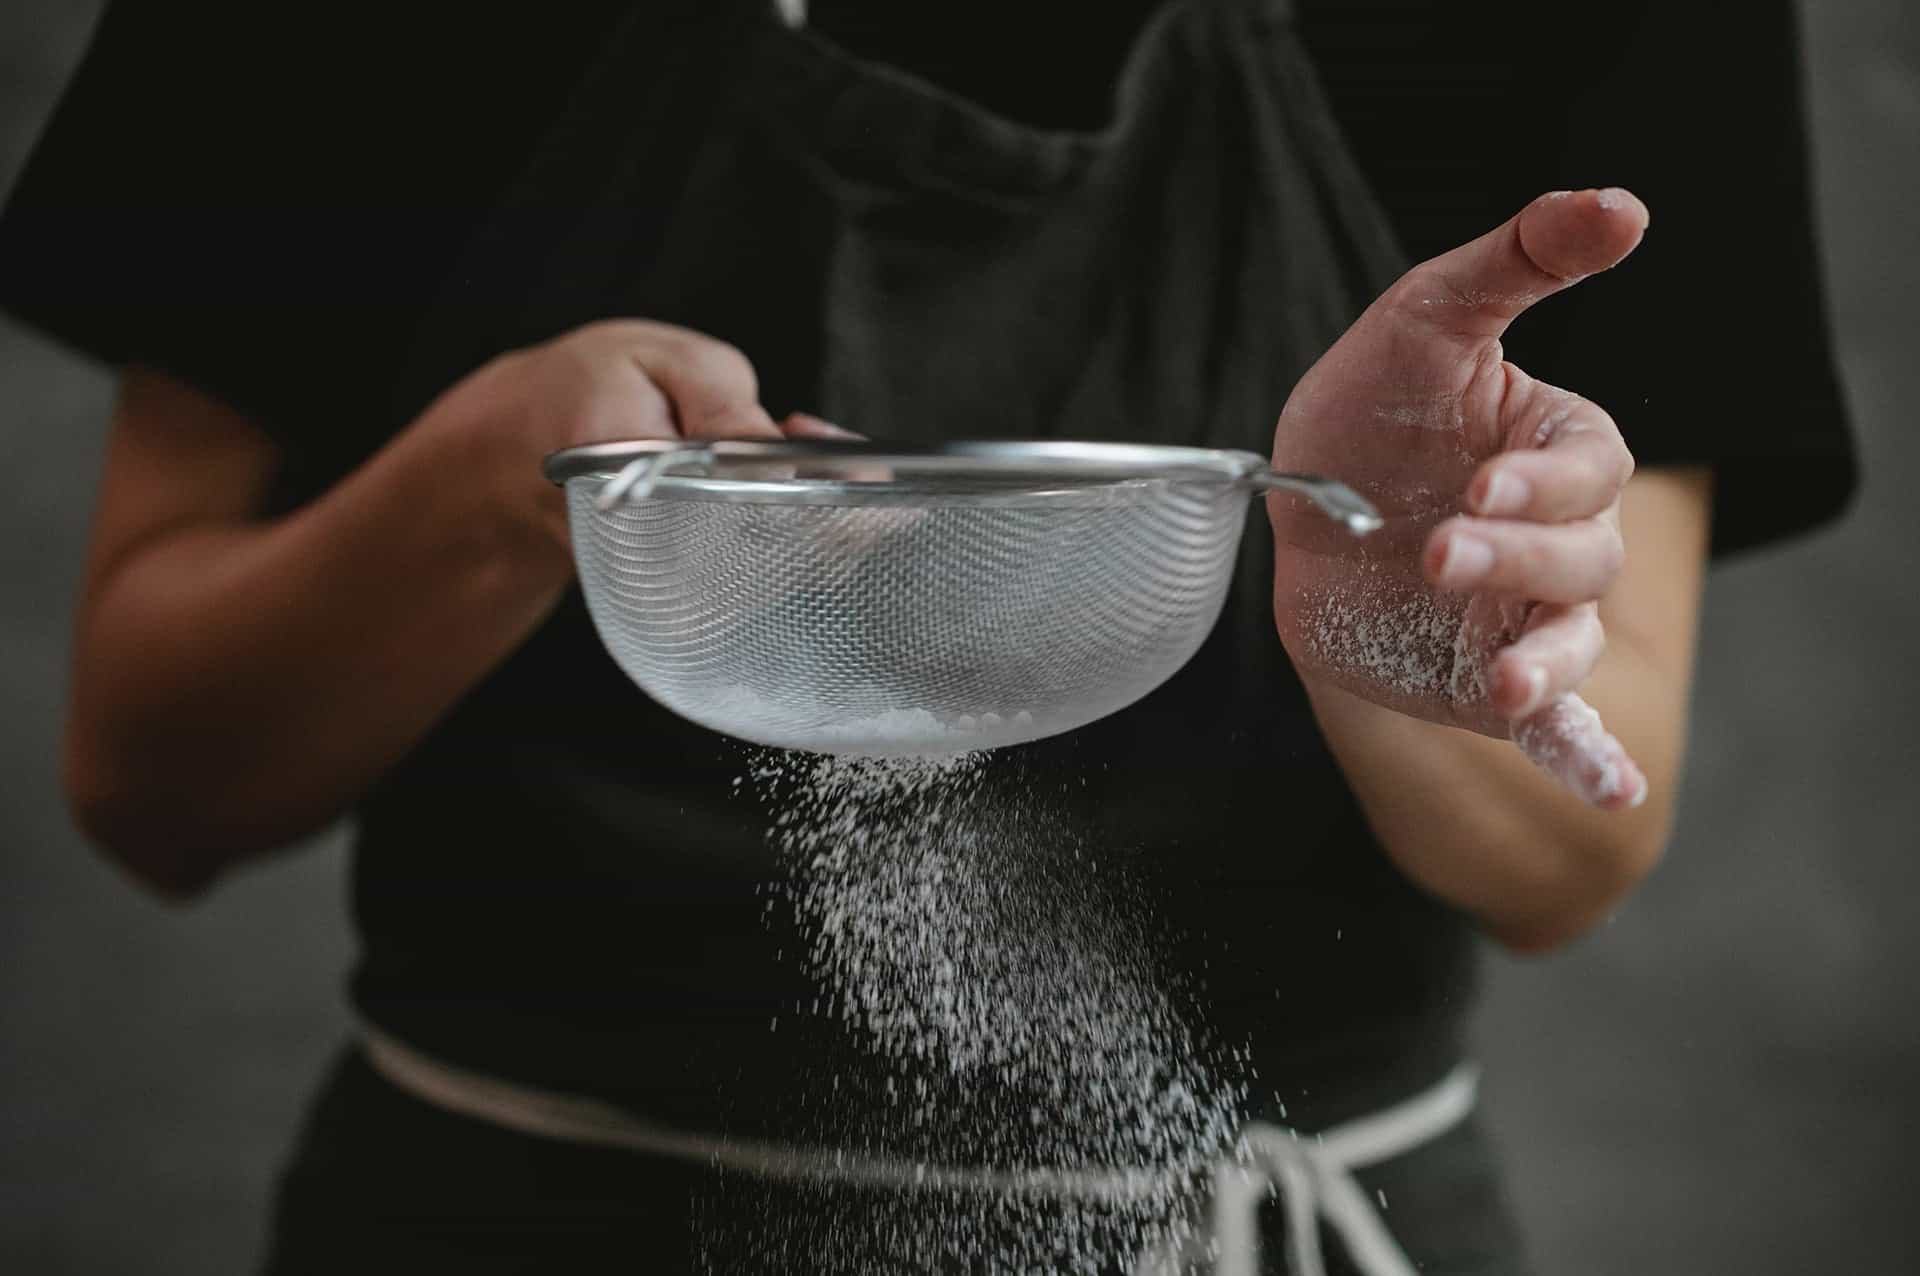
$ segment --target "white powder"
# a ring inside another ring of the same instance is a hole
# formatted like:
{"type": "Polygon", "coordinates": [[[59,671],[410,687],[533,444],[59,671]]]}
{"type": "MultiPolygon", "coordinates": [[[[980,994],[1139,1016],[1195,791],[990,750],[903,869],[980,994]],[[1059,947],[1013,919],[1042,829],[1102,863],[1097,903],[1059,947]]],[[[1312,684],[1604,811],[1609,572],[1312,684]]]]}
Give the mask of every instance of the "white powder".
{"type": "Polygon", "coordinates": [[[1593,805],[1639,805],[1647,795],[1645,780],[1631,764],[1623,747],[1605,728],[1598,712],[1577,695],[1566,695],[1514,727],[1512,738],[1530,760],[1593,805]]]}
{"type": "Polygon", "coordinates": [[[938,714],[924,708],[898,708],[859,717],[834,712],[838,706],[809,694],[774,698],[742,685],[701,688],[697,693],[680,695],[660,689],[669,705],[689,718],[729,735],[752,742],[845,755],[908,758],[946,757],[1030,740],[1051,733],[1029,708],[1014,706],[984,706],[938,714]]]}
{"type": "MultiPolygon", "coordinates": [[[[1401,707],[1417,710],[1443,704],[1462,711],[1486,706],[1490,693],[1488,673],[1494,655],[1523,629],[1527,605],[1517,600],[1494,603],[1465,596],[1416,591],[1405,585],[1370,584],[1361,588],[1358,602],[1349,593],[1310,595],[1303,607],[1302,626],[1309,653],[1335,673],[1402,699],[1401,707]]],[[[1606,731],[1597,712],[1577,695],[1568,695],[1510,728],[1511,738],[1529,759],[1586,801],[1597,806],[1639,805],[1646,797],[1646,783],[1616,738],[1606,731]]]]}
{"type": "Polygon", "coordinates": [[[944,1163],[1017,1170],[1147,1170],[1166,1186],[1127,1204],[1073,1205],[1019,1193],[984,1196],[925,1191],[864,1205],[827,1229],[830,1199],[804,1221],[760,1219],[770,1263],[790,1254],[796,1266],[835,1272],[1093,1273],[1129,1269],[1131,1257],[1156,1238],[1183,1227],[1196,1171],[1233,1143],[1246,1086],[1221,1081],[1220,1071],[1244,1074],[1244,1059],[1213,1049],[1185,1022],[1181,987],[1156,967],[1162,939],[1120,872],[1030,791],[1011,794],[978,753],[943,759],[861,759],[769,754],[752,775],[779,810],[772,839],[794,876],[774,906],[791,908],[808,943],[800,958],[821,989],[820,1002],[797,1010],[840,1020],[885,1074],[881,1126],[822,1131],[850,1150],[918,1149],[944,1163]]]}
{"type": "Polygon", "coordinates": [[[838,722],[808,729],[810,745],[844,755],[911,758],[955,755],[1028,739],[1034,735],[1035,717],[1025,708],[1004,714],[988,710],[943,718],[923,709],[900,709],[865,718],[838,722]]]}
{"type": "Polygon", "coordinates": [[[1381,581],[1364,588],[1369,596],[1358,602],[1344,593],[1320,592],[1303,600],[1302,628],[1310,654],[1333,671],[1411,699],[1447,699],[1462,682],[1456,672],[1460,665],[1468,599],[1463,595],[1439,594],[1381,581]]]}

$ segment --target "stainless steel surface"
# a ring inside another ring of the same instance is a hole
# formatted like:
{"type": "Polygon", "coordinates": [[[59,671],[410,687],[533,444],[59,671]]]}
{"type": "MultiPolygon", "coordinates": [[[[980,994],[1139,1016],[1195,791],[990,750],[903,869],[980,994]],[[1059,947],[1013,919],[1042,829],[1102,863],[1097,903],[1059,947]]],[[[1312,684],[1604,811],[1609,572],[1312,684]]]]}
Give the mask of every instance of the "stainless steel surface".
{"type": "Polygon", "coordinates": [[[919,472],[955,471],[978,474],[986,471],[1090,477],[1159,476],[1178,470],[1244,478],[1265,468],[1264,459],[1251,452],[1166,445],[1058,440],[966,440],[924,445],[806,439],[771,441],[724,440],[693,444],[677,439],[644,439],[569,448],[547,458],[543,470],[556,483],[583,473],[611,473],[636,458],[676,452],[695,452],[729,464],[792,462],[816,466],[853,468],[887,462],[919,472]]]}
{"type": "Polygon", "coordinates": [[[556,483],[587,474],[611,476],[597,498],[599,509],[648,498],[664,478],[675,480],[667,491],[690,491],[699,479],[705,498],[756,501],[907,503],[910,499],[979,501],[1049,495],[1065,488],[1040,485],[1046,479],[1073,487],[1122,478],[1165,479],[1180,473],[1245,483],[1250,491],[1293,490],[1357,536],[1379,529],[1380,519],[1372,504],[1347,485],[1321,476],[1274,471],[1252,453],[1220,449],[1080,441],[957,441],[922,447],[816,439],[690,443],[684,439],[635,439],[626,443],[595,443],[548,456],[544,474],[556,483]]]}
{"type": "Polygon", "coordinates": [[[1271,470],[1250,477],[1257,490],[1288,490],[1306,496],[1316,507],[1357,536],[1369,534],[1382,526],[1383,520],[1372,505],[1346,484],[1317,476],[1271,470]]]}
{"type": "Polygon", "coordinates": [[[946,753],[1011,744],[1069,730],[1123,707],[1156,687],[1189,659],[1210,630],[1225,598],[1251,494],[1277,487],[1301,492],[1356,534],[1378,525],[1372,507],[1344,486],[1310,476],[1273,474],[1254,453],[1098,443],[958,443],[926,448],[814,441],[696,444],[650,440],[572,450],[548,458],[546,473],[567,488],[575,553],[588,606],[608,651],[645,691],[680,714],[724,733],[768,745],[862,755],[946,753]]]}
{"type": "Polygon", "coordinates": [[[546,472],[553,481],[614,471],[595,500],[601,510],[652,496],[663,478],[675,479],[663,495],[700,491],[703,499],[803,503],[894,503],[968,501],[1022,503],[1065,497],[1094,483],[1130,477],[1160,479],[1176,473],[1243,481],[1254,491],[1287,490],[1303,496],[1357,536],[1376,530],[1382,522],[1371,504],[1345,484],[1319,476],[1269,470],[1257,455],[1239,451],[1073,442],[962,442],[934,448],[903,449],[885,445],[797,440],[784,443],[726,442],[694,444],[673,440],[647,440],[570,449],[548,458],[546,472]]]}
{"type": "MultiPolygon", "coordinates": [[[[604,512],[626,501],[644,499],[681,453],[674,451],[662,451],[639,456],[629,462],[601,488],[596,497],[596,507],[604,512]]],[[[702,449],[687,449],[683,454],[690,460],[704,459],[708,454],[702,449]]]]}

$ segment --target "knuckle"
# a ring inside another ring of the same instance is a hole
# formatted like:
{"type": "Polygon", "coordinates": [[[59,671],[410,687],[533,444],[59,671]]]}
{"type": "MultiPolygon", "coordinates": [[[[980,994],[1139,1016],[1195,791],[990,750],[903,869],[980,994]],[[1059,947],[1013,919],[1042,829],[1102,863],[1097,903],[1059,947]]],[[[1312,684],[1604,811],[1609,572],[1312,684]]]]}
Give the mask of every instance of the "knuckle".
{"type": "Polygon", "coordinates": [[[1570,392],[1569,397],[1572,405],[1582,419],[1583,428],[1617,442],[1621,437],[1617,424],[1608,412],[1592,400],[1570,392]]]}
{"type": "Polygon", "coordinates": [[[1553,572],[1561,565],[1563,554],[1556,546],[1537,537],[1528,537],[1522,541],[1512,558],[1515,568],[1526,577],[1533,578],[1553,572]]]}
{"type": "Polygon", "coordinates": [[[1599,526],[1599,560],[1605,575],[1610,579],[1625,566],[1626,550],[1624,539],[1616,526],[1609,521],[1600,521],[1599,526]]]}
{"type": "Polygon", "coordinates": [[[1617,464],[1618,485],[1623,486],[1632,478],[1637,469],[1637,462],[1632,452],[1623,439],[1618,439],[1616,443],[1618,459],[1617,464]]]}
{"type": "Polygon", "coordinates": [[[1553,689],[1563,692],[1572,690],[1582,679],[1586,671],[1587,653],[1577,644],[1563,641],[1554,644],[1541,660],[1550,671],[1550,678],[1553,689]]]}
{"type": "Polygon", "coordinates": [[[1524,533],[1503,543],[1496,542],[1496,572],[1505,577],[1508,587],[1530,590],[1563,574],[1565,563],[1564,551],[1556,544],[1533,532],[1524,533]]]}
{"type": "Polygon", "coordinates": [[[1579,489],[1586,497],[1587,512],[1608,507],[1617,499],[1627,474],[1621,463],[1622,456],[1609,450],[1590,455],[1582,461],[1579,470],[1579,489]]]}
{"type": "Polygon", "coordinates": [[[1605,649],[1605,636],[1603,628],[1596,622],[1581,625],[1575,632],[1574,639],[1570,645],[1583,669],[1589,671],[1598,663],[1605,649]]]}
{"type": "Polygon", "coordinates": [[[1431,259],[1413,267],[1401,275],[1382,295],[1380,300],[1387,310],[1424,322],[1452,320],[1457,312],[1473,308],[1483,299],[1446,269],[1439,259],[1431,259]]]}
{"type": "Polygon", "coordinates": [[[1380,299],[1387,309],[1418,314],[1424,309],[1423,300],[1433,292],[1432,267],[1427,263],[1422,263],[1403,273],[1382,295],[1380,299]]]}
{"type": "Polygon", "coordinates": [[[529,365],[538,359],[542,348],[538,346],[525,346],[506,349],[494,354],[470,374],[473,379],[501,380],[523,377],[529,365]]]}
{"type": "Polygon", "coordinates": [[[1582,465],[1582,480],[1599,505],[1613,505],[1613,499],[1620,491],[1620,473],[1603,459],[1597,458],[1582,465]]]}
{"type": "Polygon", "coordinates": [[[1585,455],[1563,457],[1561,468],[1564,498],[1569,506],[1591,504],[1590,498],[1608,489],[1610,485],[1610,478],[1595,458],[1585,455]]]}
{"type": "Polygon", "coordinates": [[[1623,485],[1634,471],[1635,461],[1616,423],[1608,412],[1584,398],[1581,403],[1585,420],[1583,431],[1595,439],[1599,444],[1595,467],[1600,481],[1616,487],[1623,485]]]}
{"type": "Polygon", "coordinates": [[[633,340],[648,336],[648,325],[641,321],[619,318],[603,318],[586,323],[562,335],[558,340],[565,342],[582,342],[594,344],[609,340],[633,340]]]}
{"type": "Polygon", "coordinates": [[[712,339],[691,339],[681,347],[678,356],[689,375],[703,382],[752,395],[757,392],[757,377],[751,362],[742,350],[732,344],[712,339]]]}

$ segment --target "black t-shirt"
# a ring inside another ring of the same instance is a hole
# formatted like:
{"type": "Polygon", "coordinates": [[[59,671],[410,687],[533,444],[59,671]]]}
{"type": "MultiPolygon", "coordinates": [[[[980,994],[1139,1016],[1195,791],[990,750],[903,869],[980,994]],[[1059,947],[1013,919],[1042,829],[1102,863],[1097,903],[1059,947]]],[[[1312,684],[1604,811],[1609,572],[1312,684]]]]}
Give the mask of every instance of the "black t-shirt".
{"type": "MultiPolygon", "coordinates": [[[[154,363],[232,402],[274,436],[288,457],[285,500],[306,499],[410,420],[423,404],[401,366],[467,240],[519,174],[626,5],[607,0],[528,13],[496,7],[413,5],[370,28],[334,10],[301,15],[129,2],[114,4],[0,222],[0,304],[97,358],[154,363]]],[[[1626,184],[1648,199],[1655,224],[1629,265],[1551,302],[1517,326],[1507,346],[1522,367],[1595,398],[1619,419],[1643,465],[1709,464],[1717,471],[1715,548],[1734,549],[1800,531],[1835,513],[1852,484],[1852,456],[1822,321],[1810,223],[1793,19],[1785,2],[1746,10],[1730,31],[1701,5],[1616,7],[1605,32],[1568,36],[1534,13],[1397,0],[1319,0],[1302,6],[1301,26],[1341,125],[1410,256],[1440,251],[1496,225],[1538,191],[1561,185],[1626,184]]],[[[654,712],[644,777],[625,767],[636,726],[629,687],[592,651],[577,601],[435,728],[433,743],[369,795],[354,906],[366,948],[355,988],[361,1010],[403,1036],[477,1067],[660,1105],[685,1079],[648,1071],[684,1034],[706,1034],[704,1065],[725,1076],[739,1054],[767,1051],[766,1022],[796,991],[744,983],[725,919],[765,876],[760,813],[728,792],[741,760],[710,734],[654,712]],[[582,748],[548,750],[519,726],[551,722],[560,686],[582,748]],[[508,776],[480,792],[471,777],[508,776]]],[[[1445,1062],[1468,999],[1468,925],[1393,873],[1322,748],[1303,738],[1271,797],[1285,843],[1216,864],[1219,848],[1199,848],[1183,881],[1165,881],[1176,917],[1201,917],[1179,957],[1199,971],[1222,1034],[1260,1039],[1263,1069],[1320,1086],[1445,1062]]],[[[1085,6],[1083,59],[1054,77],[1045,36],[1008,64],[980,11],[933,42],[909,37],[872,7],[816,4],[826,34],[1048,127],[1087,127],[1148,5],[1085,6]]],[[[1170,759],[1165,771],[1183,803],[1243,801],[1267,766],[1223,735],[1218,756],[1170,759]]],[[[1051,765],[1101,771],[1111,740],[1091,728],[1050,751],[1051,765]]],[[[683,1091],[675,1111],[698,1120],[702,1100],[683,1091]]]]}
{"type": "MultiPolygon", "coordinates": [[[[296,17],[209,1],[169,5],[123,0],[110,5],[89,51],[11,197],[0,241],[0,303],[23,320],[107,362],[151,361],[223,396],[289,443],[316,433],[380,440],[413,408],[367,392],[388,382],[409,333],[491,200],[515,177],[626,3],[591,0],[539,12],[421,2],[384,11],[376,25],[333,10],[296,17]]],[[[1301,0],[1298,21],[1351,146],[1413,260],[1444,250],[1497,224],[1538,191],[1564,185],[1627,184],[1653,208],[1653,228],[1629,264],[1530,314],[1509,336],[1510,355],[1536,375],[1586,394],[1614,413],[1642,465],[1705,463],[1719,471],[1713,545],[1722,553],[1807,528],[1835,514],[1853,485],[1853,456],[1826,332],[1812,226],[1796,21],[1785,0],[1747,9],[1731,24],[1706,4],[1616,6],[1595,30],[1511,1],[1462,10],[1421,0],[1301,0]]],[[[821,0],[813,20],[860,52],[922,70],[1015,115],[1057,125],[1097,119],[1116,65],[1152,4],[1064,5],[997,23],[975,6],[907,6],[821,0]]]]}

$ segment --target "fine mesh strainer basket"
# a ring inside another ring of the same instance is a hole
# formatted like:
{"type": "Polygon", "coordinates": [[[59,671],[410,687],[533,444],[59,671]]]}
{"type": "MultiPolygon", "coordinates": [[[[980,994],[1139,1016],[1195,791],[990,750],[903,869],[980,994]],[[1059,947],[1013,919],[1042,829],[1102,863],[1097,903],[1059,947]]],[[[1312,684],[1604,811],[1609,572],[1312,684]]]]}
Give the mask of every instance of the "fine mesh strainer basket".
{"type": "Polygon", "coordinates": [[[1379,525],[1374,509],[1342,483],[1274,472],[1254,453],[1175,447],[1063,442],[951,443],[925,448],[815,441],[693,443],[652,440],[574,448],[547,458],[547,477],[565,486],[575,556],[587,605],[607,650],[644,691],[672,710],[711,729],[758,743],[821,752],[878,756],[942,754],[1006,745],[1067,731],[1125,707],[1156,687],[1190,659],[1217,620],[1231,579],[1250,494],[1278,486],[1298,491],[1357,535],[1379,525]]]}

